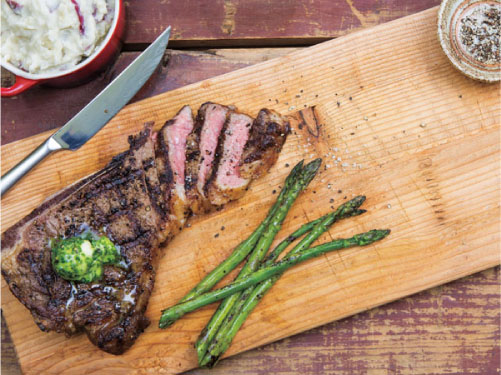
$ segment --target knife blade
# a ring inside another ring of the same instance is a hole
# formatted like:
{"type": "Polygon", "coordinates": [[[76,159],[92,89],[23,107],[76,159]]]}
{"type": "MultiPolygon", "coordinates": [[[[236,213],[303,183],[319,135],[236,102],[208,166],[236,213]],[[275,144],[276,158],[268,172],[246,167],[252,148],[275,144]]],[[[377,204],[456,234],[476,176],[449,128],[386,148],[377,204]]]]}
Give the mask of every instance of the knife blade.
{"type": "Polygon", "coordinates": [[[102,91],[88,104],[62,127],[2,177],[0,183],[2,196],[20,179],[36,165],[52,152],[65,149],[73,151],[78,149],[97,133],[101,129],[129,102],[150,77],[162,59],[170,36],[170,26],[144,51],[102,91]]]}

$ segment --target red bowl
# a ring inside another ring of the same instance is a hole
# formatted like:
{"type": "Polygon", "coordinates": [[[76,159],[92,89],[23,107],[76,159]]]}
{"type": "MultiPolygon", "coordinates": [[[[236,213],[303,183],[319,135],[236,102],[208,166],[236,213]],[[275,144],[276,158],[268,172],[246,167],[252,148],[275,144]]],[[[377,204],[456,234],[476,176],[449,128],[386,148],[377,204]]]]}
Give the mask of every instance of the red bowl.
{"type": "Polygon", "coordinates": [[[72,87],[83,83],[87,81],[115,60],[120,51],[125,27],[125,12],[122,0],[115,0],[115,12],[112,24],[105,39],[92,55],[88,57],[71,69],[60,73],[44,74],[34,74],[26,72],[18,68],[7,62],[2,60],[1,65],[15,75],[16,79],[15,83],[10,87],[1,87],[1,97],[7,97],[19,94],[33,86],[41,83],[48,84],[55,87],[72,87]]]}

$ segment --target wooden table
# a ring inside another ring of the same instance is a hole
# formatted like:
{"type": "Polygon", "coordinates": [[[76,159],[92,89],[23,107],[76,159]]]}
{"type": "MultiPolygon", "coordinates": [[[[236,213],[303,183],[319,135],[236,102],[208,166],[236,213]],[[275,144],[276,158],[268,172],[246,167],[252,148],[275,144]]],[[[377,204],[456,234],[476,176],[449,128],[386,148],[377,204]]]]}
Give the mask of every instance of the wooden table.
{"type": "MultiPolygon", "coordinates": [[[[57,89],[37,87],[17,97],[2,100],[2,145],[62,125],[94,96],[134,58],[168,23],[173,26],[172,39],[162,65],[133,100],[137,100],[288,53],[293,50],[438,5],[439,0],[383,0],[309,0],[286,1],[280,0],[217,0],[209,2],[167,0],[162,2],[150,1],[127,2],[127,32],[123,52],[114,66],[90,83],[73,89],[57,89]]],[[[271,373],[300,374],[498,374],[500,370],[500,271],[498,267],[407,298],[222,361],[212,374],[266,374],[271,373]]],[[[16,374],[20,371],[7,328],[2,319],[2,370],[4,374],[16,374]]],[[[3,73],[1,83],[6,84],[12,77],[3,73]]],[[[189,374],[205,374],[208,370],[193,370],[189,374]]]]}

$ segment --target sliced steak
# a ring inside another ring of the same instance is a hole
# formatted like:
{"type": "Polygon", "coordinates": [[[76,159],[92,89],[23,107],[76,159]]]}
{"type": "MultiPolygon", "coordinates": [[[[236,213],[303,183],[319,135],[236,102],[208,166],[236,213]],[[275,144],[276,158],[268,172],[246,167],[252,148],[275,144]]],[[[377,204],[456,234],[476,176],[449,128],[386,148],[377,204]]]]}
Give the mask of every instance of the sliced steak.
{"type": "Polygon", "coordinates": [[[240,174],[241,178],[254,180],[260,177],[263,173],[267,172],[277,159],[288,134],[290,133],[290,125],[288,121],[277,112],[266,108],[260,110],[257,117],[254,121],[240,163],[240,174]]]}
{"type": "Polygon", "coordinates": [[[115,157],[106,168],[70,186],[49,199],[2,235],[2,273],[12,292],[31,312],[35,321],[42,331],[64,332],[69,336],[83,330],[94,344],[106,351],[115,354],[120,354],[133,344],[137,337],[149,323],[144,314],[154,283],[155,268],[159,242],[157,231],[162,222],[161,216],[153,207],[152,191],[148,190],[147,173],[143,167],[151,156],[151,129],[147,128],[137,136],[130,139],[130,150],[115,157]],[[49,241],[53,238],[75,236],[88,229],[105,234],[118,246],[124,259],[123,267],[107,266],[101,281],[88,284],[80,283],[71,283],[59,277],[52,269],[49,241]]]}
{"type": "Polygon", "coordinates": [[[211,206],[210,202],[207,197],[206,188],[207,181],[212,174],[219,138],[229,112],[230,108],[225,106],[209,102],[202,104],[199,110],[194,128],[188,139],[187,143],[188,147],[185,183],[186,193],[192,213],[202,213],[210,210],[211,206]]]}
{"type": "Polygon", "coordinates": [[[176,233],[181,230],[184,225],[189,213],[189,209],[185,192],[185,173],[186,151],[186,144],[188,135],[192,132],[194,123],[190,106],[184,106],[176,115],[174,118],[166,122],[159,133],[159,149],[157,153],[162,159],[161,164],[164,175],[162,179],[165,184],[165,197],[169,202],[168,207],[169,219],[171,223],[172,232],[176,233]]]}
{"type": "Polygon", "coordinates": [[[239,171],[240,167],[240,160],[249,137],[249,135],[253,119],[246,115],[233,111],[231,111],[227,119],[216,154],[217,168],[213,168],[213,172],[206,186],[206,189],[209,200],[212,205],[219,206],[236,199],[240,198],[245,192],[250,182],[250,178],[242,178],[239,171]]]}
{"type": "Polygon", "coordinates": [[[207,188],[209,199],[212,204],[218,206],[239,198],[244,194],[251,180],[256,179],[270,168],[274,164],[290,130],[289,123],[276,112],[262,108],[253,124],[251,117],[233,111],[229,116],[218,152],[218,168],[214,170],[207,188]]]}

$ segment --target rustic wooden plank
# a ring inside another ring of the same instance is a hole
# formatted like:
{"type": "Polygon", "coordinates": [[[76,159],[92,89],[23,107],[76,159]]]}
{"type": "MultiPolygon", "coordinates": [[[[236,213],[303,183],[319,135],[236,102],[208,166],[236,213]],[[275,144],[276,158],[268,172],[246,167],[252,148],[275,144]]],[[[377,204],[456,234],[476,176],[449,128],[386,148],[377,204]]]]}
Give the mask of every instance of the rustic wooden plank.
{"type": "MultiPolygon", "coordinates": [[[[110,70],[102,74],[94,80],[82,86],[66,89],[51,88],[42,86],[33,88],[19,96],[8,98],[3,98],[1,102],[2,118],[2,145],[21,139],[61,126],[74,115],[93,98],[137,56],[140,52],[124,52],[110,70]],[[53,104],[47,109],[48,103],[53,104]]],[[[163,63],[131,102],[135,102],[139,100],[209,78],[276,57],[285,55],[295,50],[294,48],[264,48],[260,49],[236,49],[197,51],[184,51],[168,50],[163,63]]]]}
{"type": "MultiPolygon", "coordinates": [[[[385,374],[389,372],[400,375],[431,374],[498,374],[500,347],[500,290],[501,276],[500,267],[491,269],[371,310],[235,356],[224,360],[214,370],[191,370],[189,375],[224,375],[228,374],[263,375],[274,374],[291,375],[300,373],[304,375],[355,373],[385,374]]],[[[21,373],[6,324],[2,319],[2,375],[20,375],[21,373]]]]}
{"type": "Polygon", "coordinates": [[[386,22],[407,15],[415,13],[439,4],[441,0],[423,0],[419,1],[407,0],[314,0],[269,0],[265,2],[261,0],[215,0],[211,2],[167,0],[159,1],[133,1],[127,2],[128,31],[125,43],[138,44],[150,43],[168,24],[173,26],[171,47],[185,46],[196,47],[216,46],[220,47],[230,45],[251,46],[306,45],[347,34],[352,31],[386,22]]]}
{"type": "MultiPolygon", "coordinates": [[[[346,234],[375,226],[393,228],[393,235],[377,247],[350,250],[313,261],[286,274],[246,323],[228,354],[235,353],[371,307],[499,263],[499,151],[498,86],[480,84],[463,77],[448,64],[435,37],[435,10],[301,51],[285,57],[145,100],[125,108],[106,129],[82,149],[79,156],[55,155],[31,174],[19,187],[4,198],[3,225],[7,226],[50,193],[107,162],[111,155],[125,148],[125,136],[138,129],[144,120],[153,119],[160,124],[186,102],[196,106],[206,99],[232,103],[253,115],[264,104],[289,113],[302,106],[317,105],[317,122],[311,126],[322,124],[320,138],[311,139],[296,126],[272,172],[257,182],[242,200],[209,217],[201,218],[174,240],[162,262],[177,272],[160,267],[155,291],[147,313],[155,322],[161,308],[177,300],[191,284],[221,259],[249,228],[241,230],[241,220],[234,220],[244,210],[250,227],[261,219],[272,198],[269,193],[287,174],[286,162],[290,164],[302,157],[324,156],[326,148],[337,148],[346,164],[329,167],[299,201],[283,231],[288,232],[308,216],[316,216],[328,209],[326,203],[332,197],[338,202],[358,192],[367,192],[369,213],[362,218],[337,226],[337,232],[346,234]],[[229,230],[216,241],[211,236],[223,222],[229,230]],[[332,181],[344,193],[332,193],[325,181],[332,181]],[[189,242],[197,251],[187,252],[185,245],[189,242]]],[[[171,327],[167,333],[151,326],[128,353],[119,357],[109,356],[92,348],[82,336],[67,340],[60,335],[40,333],[34,325],[26,325],[30,314],[6,291],[3,307],[23,365],[32,372],[100,372],[105,365],[109,373],[130,370],[181,370],[193,365],[195,357],[191,344],[213,309],[208,307],[171,327]]],[[[42,139],[42,135],[2,147],[3,167],[8,168],[24,152],[42,139]]]]}

